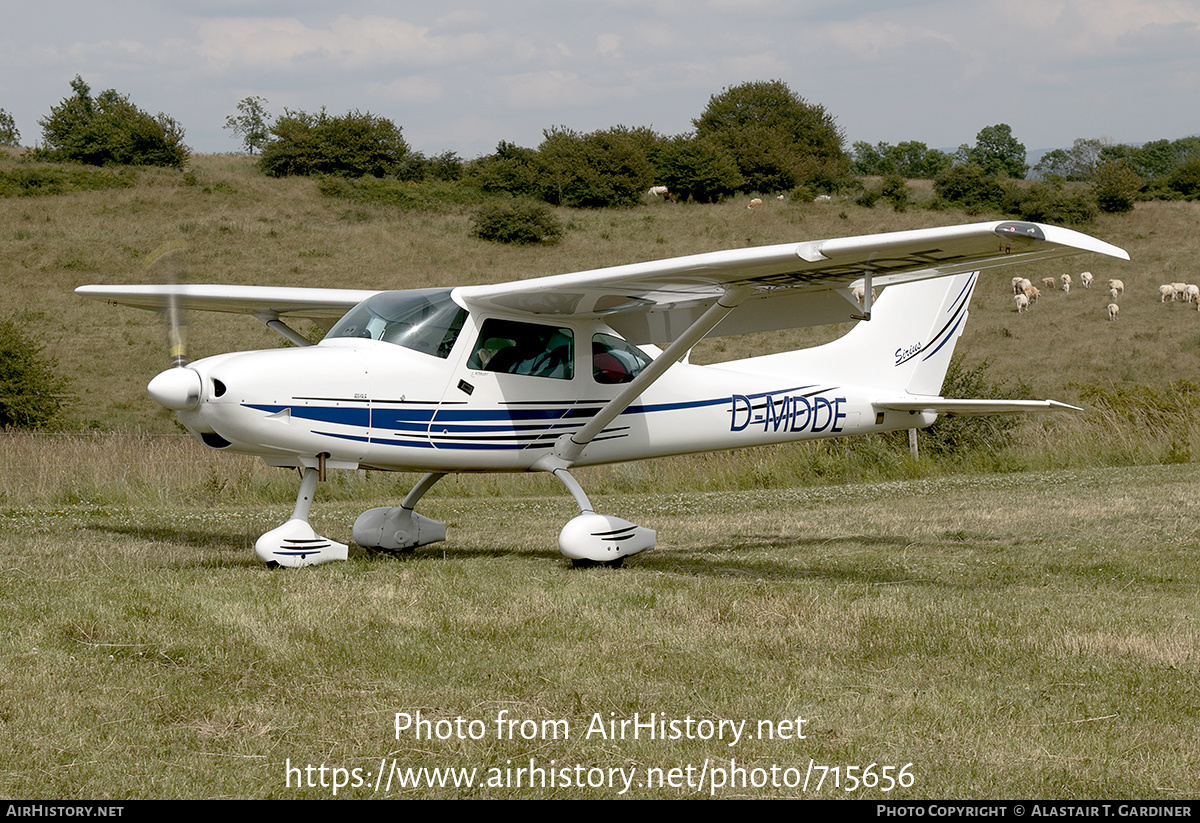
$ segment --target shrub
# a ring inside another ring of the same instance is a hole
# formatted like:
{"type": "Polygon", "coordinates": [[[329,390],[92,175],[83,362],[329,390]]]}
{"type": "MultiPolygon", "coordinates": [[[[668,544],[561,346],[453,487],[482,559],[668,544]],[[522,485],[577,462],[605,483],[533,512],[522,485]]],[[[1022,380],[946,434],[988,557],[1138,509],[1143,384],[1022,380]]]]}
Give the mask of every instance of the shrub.
{"type": "Polygon", "coordinates": [[[1200,196],[1200,157],[1187,160],[1180,164],[1168,177],[1168,186],[1184,198],[1193,199],[1200,196]]]}
{"type": "Polygon", "coordinates": [[[639,130],[619,126],[585,135],[567,129],[555,128],[547,131],[538,151],[541,173],[541,197],[548,202],[575,207],[635,206],[654,181],[654,172],[646,153],[646,136],[639,130]]]}
{"type": "Polygon", "coordinates": [[[547,204],[526,199],[514,198],[491,202],[478,209],[472,218],[475,236],[488,241],[518,244],[553,243],[561,238],[563,231],[561,224],[547,204]]]}
{"type": "MultiPolygon", "coordinates": [[[[927,429],[922,448],[935,455],[961,455],[970,451],[995,451],[1006,445],[1011,431],[1021,423],[1022,414],[1003,414],[988,416],[941,416],[927,429]]],[[[1003,399],[1028,394],[1029,386],[1021,382],[1013,386],[993,381],[988,373],[990,361],[985,359],[973,367],[965,366],[961,356],[956,354],[951,360],[942,388],[941,395],[948,398],[972,398],[1003,399]]]]}
{"type": "Polygon", "coordinates": [[[881,184],[880,193],[881,198],[891,203],[895,210],[899,212],[905,212],[910,202],[910,193],[906,180],[900,176],[895,174],[886,176],[881,184]]]}
{"type": "Polygon", "coordinates": [[[99,169],[83,166],[52,164],[20,163],[9,171],[0,170],[0,196],[28,196],[131,187],[137,183],[137,173],[130,169],[99,169]]]}
{"type": "Polygon", "coordinates": [[[1005,191],[998,179],[978,165],[967,164],[953,167],[936,179],[934,186],[936,194],[946,201],[970,213],[1001,209],[1005,198],[1005,191]]]}
{"type": "Polygon", "coordinates": [[[44,355],[42,346],[35,341],[21,321],[0,319],[0,429],[35,429],[45,427],[58,419],[64,404],[69,396],[66,379],[56,374],[57,361],[44,355]]]}
{"type": "Polygon", "coordinates": [[[1128,161],[1103,162],[1097,166],[1093,176],[1093,193],[1099,207],[1102,211],[1110,213],[1124,213],[1132,210],[1136,199],[1144,186],[1144,182],[1131,167],[1128,161]]]}
{"type": "Polygon", "coordinates": [[[1071,225],[1086,224],[1095,218],[1097,209],[1095,201],[1085,191],[1071,191],[1052,183],[1038,183],[1031,186],[1015,185],[1007,189],[1004,206],[1005,212],[1024,220],[1071,225]]]}
{"type": "Polygon", "coordinates": [[[271,127],[271,136],[263,149],[259,164],[266,174],[277,177],[293,175],[324,174],[352,177],[369,176],[379,177],[394,176],[402,169],[409,150],[401,135],[401,129],[388,119],[357,111],[336,117],[329,116],[324,108],[317,114],[286,110],[271,127]]]}
{"type": "Polygon", "coordinates": [[[666,141],[653,151],[653,160],[657,169],[656,184],[665,185],[677,199],[708,203],[714,203],[738,190],[743,180],[732,155],[718,143],[687,136],[679,136],[666,141]]]}
{"type": "Polygon", "coordinates": [[[37,153],[40,158],[55,161],[74,161],[97,166],[110,164],[159,166],[183,168],[190,151],[183,143],[183,130],[176,121],[164,114],[151,115],[139,109],[124,96],[111,89],[92,98],[87,84],[77,75],[71,84],[75,94],[51,109],[50,115],[39,122],[43,130],[43,146],[37,153]]]}

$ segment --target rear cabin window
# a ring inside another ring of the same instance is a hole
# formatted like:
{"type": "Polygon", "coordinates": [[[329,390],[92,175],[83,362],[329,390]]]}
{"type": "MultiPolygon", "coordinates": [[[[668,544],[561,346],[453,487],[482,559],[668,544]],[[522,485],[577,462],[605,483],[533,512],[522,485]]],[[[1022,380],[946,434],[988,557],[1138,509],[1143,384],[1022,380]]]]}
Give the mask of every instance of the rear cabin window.
{"type": "Polygon", "coordinates": [[[652,362],[651,358],[638,348],[621,339],[611,335],[600,333],[593,335],[592,346],[593,378],[599,384],[618,384],[630,382],[648,365],[652,362]]]}
{"type": "Polygon", "coordinates": [[[572,329],[492,318],[485,320],[467,366],[471,369],[518,375],[570,380],[574,373],[574,337],[572,329]]]}

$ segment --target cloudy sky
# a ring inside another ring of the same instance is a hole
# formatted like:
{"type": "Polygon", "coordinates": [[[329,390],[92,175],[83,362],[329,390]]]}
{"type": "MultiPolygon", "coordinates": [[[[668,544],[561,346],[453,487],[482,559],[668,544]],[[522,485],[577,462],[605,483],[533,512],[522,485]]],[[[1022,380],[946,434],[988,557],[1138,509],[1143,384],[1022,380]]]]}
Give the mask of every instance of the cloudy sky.
{"type": "Polygon", "coordinates": [[[240,143],[222,124],[243,97],[261,95],[273,115],[287,109],[371,112],[395,121],[413,147],[431,155],[452,149],[465,158],[490,153],[501,140],[536,148],[546,128],[559,125],[585,132],[617,125],[649,126],[664,134],[684,134],[715,93],[746,81],[783,79],[795,93],[830,110],[851,142],[916,140],[941,149],[971,142],[983,126],[1006,122],[1029,150],[1068,146],[1078,137],[1104,137],[1130,143],[1200,134],[1200,3],[1193,0],[692,0],[395,0],[187,0],[43,0],[7,4],[0,25],[0,106],[13,116],[26,146],[42,137],[37,121],[71,92],[69,82],[80,73],[95,93],[112,87],[145,110],[168,113],[185,127],[187,143],[197,152],[238,151],[240,143]]]}

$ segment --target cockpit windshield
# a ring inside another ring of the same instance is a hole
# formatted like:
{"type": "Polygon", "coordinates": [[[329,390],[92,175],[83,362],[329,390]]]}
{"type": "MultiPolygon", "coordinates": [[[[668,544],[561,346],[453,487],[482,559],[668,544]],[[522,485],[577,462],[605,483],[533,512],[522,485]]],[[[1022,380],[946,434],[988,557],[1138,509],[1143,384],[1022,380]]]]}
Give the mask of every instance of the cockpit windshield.
{"type": "Polygon", "coordinates": [[[351,310],[329,331],[325,338],[368,338],[387,342],[444,359],[448,356],[465,322],[467,312],[451,300],[450,289],[423,289],[417,290],[383,292],[367,299],[351,310]]]}

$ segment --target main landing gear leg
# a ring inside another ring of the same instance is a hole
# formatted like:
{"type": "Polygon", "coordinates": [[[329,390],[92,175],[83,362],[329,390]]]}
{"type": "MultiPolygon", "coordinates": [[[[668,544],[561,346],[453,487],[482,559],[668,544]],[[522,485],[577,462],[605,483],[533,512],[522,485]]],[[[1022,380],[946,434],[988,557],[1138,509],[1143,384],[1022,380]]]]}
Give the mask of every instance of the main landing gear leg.
{"type": "Polygon", "coordinates": [[[368,510],[358,517],[353,528],[353,537],[356,543],[366,548],[387,552],[403,552],[411,550],[415,547],[445,540],[446,534],[445,524],[415,513],[414,508],[418,502],[446,473],[428,473],[412,489],[399,507],[384,507],[368,510]]]}
{"type": "Polygon", "coordinates": [[[317,468],[305,468],[292,518],[281,526],[262,535],[255,544],[255,555],[269,566],[300,567],[348,558],[348,546],[317,535],[308,523],[308,518],[320,473],[317,468]]]}
{"type": "Polygon", "coordinates": [[[566,468],[555,468],[550,472],[565,485],[579,506],[581,513],[566,524],[559,535],[559,549],[577,568],[599,565],[620,566],[626,557],[655,547],[656,532],[619,518],[595,513],[585,492],[566,468]]]}

